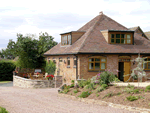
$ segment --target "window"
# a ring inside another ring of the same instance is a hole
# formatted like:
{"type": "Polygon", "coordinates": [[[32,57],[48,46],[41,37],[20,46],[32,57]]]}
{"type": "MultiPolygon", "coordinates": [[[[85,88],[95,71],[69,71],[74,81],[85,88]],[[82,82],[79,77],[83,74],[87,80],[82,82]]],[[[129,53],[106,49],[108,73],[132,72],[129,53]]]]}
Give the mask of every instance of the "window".
{"type": "Polygon", "coordinates": [[[95,71],[104,70],[106,69],[106,58],[89,58],[89,62],[88,69],[91,70],[95,71]]]}
{"type": "Polygon", "coordinates": [[[62,36],[62,45],[71,45],[71,35],[64,35],[66,36],[62,36]]]}
{"type": "Polygon", "coordinates": [[[72,60],[74,60],[74,66],[78,65],[76,64],[77,62],[76,61],[76,57],[72,60]]]}
{"type": "Polygon", "coordinates": [[[131,44],[131,34],[119,33],[112,33],[111,32],[110,37],[111,44],[131,44]]]}
{"type": "Polygon", "coordinates": [[[56,65],[56,61],[55,58],[53,58],[53,61],[56,65]]]}
{"type": "Polygon", "coordinates": [[[48,63],[50,63],[50,58],[48,58],[48,63]]]}
{"type": "Polygon", "coordinates": [[[70,58],[68,56],[67,61],[67,67],[70,67],[70,58]]]}
{"type": "Polygon", "coordinates": [[[62,57],[60,57],[59,60],[59,62],[62,62],[62,57]]]}
{"type": "MultiPolygon", "coordinates": [[[[150,70],[150,62],[148,62],[144,64],[143,65],[144,70],[150,70]]],[[[144,59],[144,61],[150,61],[150,58],[146,58],[148,59],[144,59]]]]}

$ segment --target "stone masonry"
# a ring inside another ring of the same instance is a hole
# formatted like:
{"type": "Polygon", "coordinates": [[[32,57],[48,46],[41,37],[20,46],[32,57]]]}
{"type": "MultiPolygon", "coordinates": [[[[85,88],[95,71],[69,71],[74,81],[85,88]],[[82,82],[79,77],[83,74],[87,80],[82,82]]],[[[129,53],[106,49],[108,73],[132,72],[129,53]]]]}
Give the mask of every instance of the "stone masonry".
{"type": "Polygon", "coordinates": [[[13,86],[15,86],[25,88],[54,88],[55,87],[56,88],[62,85],[62,78],[60,75],[59,77],[55,76],[54,80],[49,80],[51,81],[47,80],[33,80],[24,78],[17,76],[13,76],[13,86]]]}

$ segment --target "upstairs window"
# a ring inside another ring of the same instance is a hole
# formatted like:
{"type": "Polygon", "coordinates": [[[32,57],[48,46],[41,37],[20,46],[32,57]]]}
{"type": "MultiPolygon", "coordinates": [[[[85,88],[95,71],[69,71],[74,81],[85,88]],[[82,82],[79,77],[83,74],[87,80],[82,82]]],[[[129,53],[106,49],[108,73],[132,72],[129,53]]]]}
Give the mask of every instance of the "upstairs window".
{"type": "Polygon", "coordinates": [[[121,33],[110,33],[110,40],[111,44],[131,44],[131,38],[132,40],[131,36],[133,36],[131,34],[121,33]]]}
{"type": "Polygon", "coordinates": [[[62,36],[62,45],[71,45],[71,35],[64,35],[66,36],[62,36]]]}

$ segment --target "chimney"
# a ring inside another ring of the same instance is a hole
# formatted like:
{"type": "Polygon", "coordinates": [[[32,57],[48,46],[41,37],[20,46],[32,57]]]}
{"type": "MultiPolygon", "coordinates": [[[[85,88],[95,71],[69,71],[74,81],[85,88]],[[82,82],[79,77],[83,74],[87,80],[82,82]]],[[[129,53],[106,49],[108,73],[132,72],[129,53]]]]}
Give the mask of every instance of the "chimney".
{"type": "Polygon", "coordinates": [[[102,11],[98,13],[100,14],[98,15],[102,15],[103,13],[103,11],[102,11]]]}

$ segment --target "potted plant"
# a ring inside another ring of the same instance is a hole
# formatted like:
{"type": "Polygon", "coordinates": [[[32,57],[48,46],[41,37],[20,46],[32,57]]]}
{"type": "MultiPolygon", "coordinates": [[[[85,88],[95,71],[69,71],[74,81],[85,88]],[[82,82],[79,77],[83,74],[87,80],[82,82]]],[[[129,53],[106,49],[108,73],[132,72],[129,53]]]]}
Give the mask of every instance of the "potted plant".
{"type": "Polygon", "coordinates": [[[14,73],[12,74],[17,75],[18,73],[18,71],[14,71],[14,73]]]}
{"type": "Polygon", "coordinates": [[[133,82],[138,82],[138,76],[135,74],[136,75],[132,76],[133,82]]]}
{"type": "Polygon", "coordinates": [[[23,74],[24,79],[25,78],[28,78],[28,75],[27,74],[23,74]]]}
{"type": "Polygon", "coordinates": [[[45,77],[49,80],[53,80],[54,76],[55,75],[48,75],[45,77]]]}

